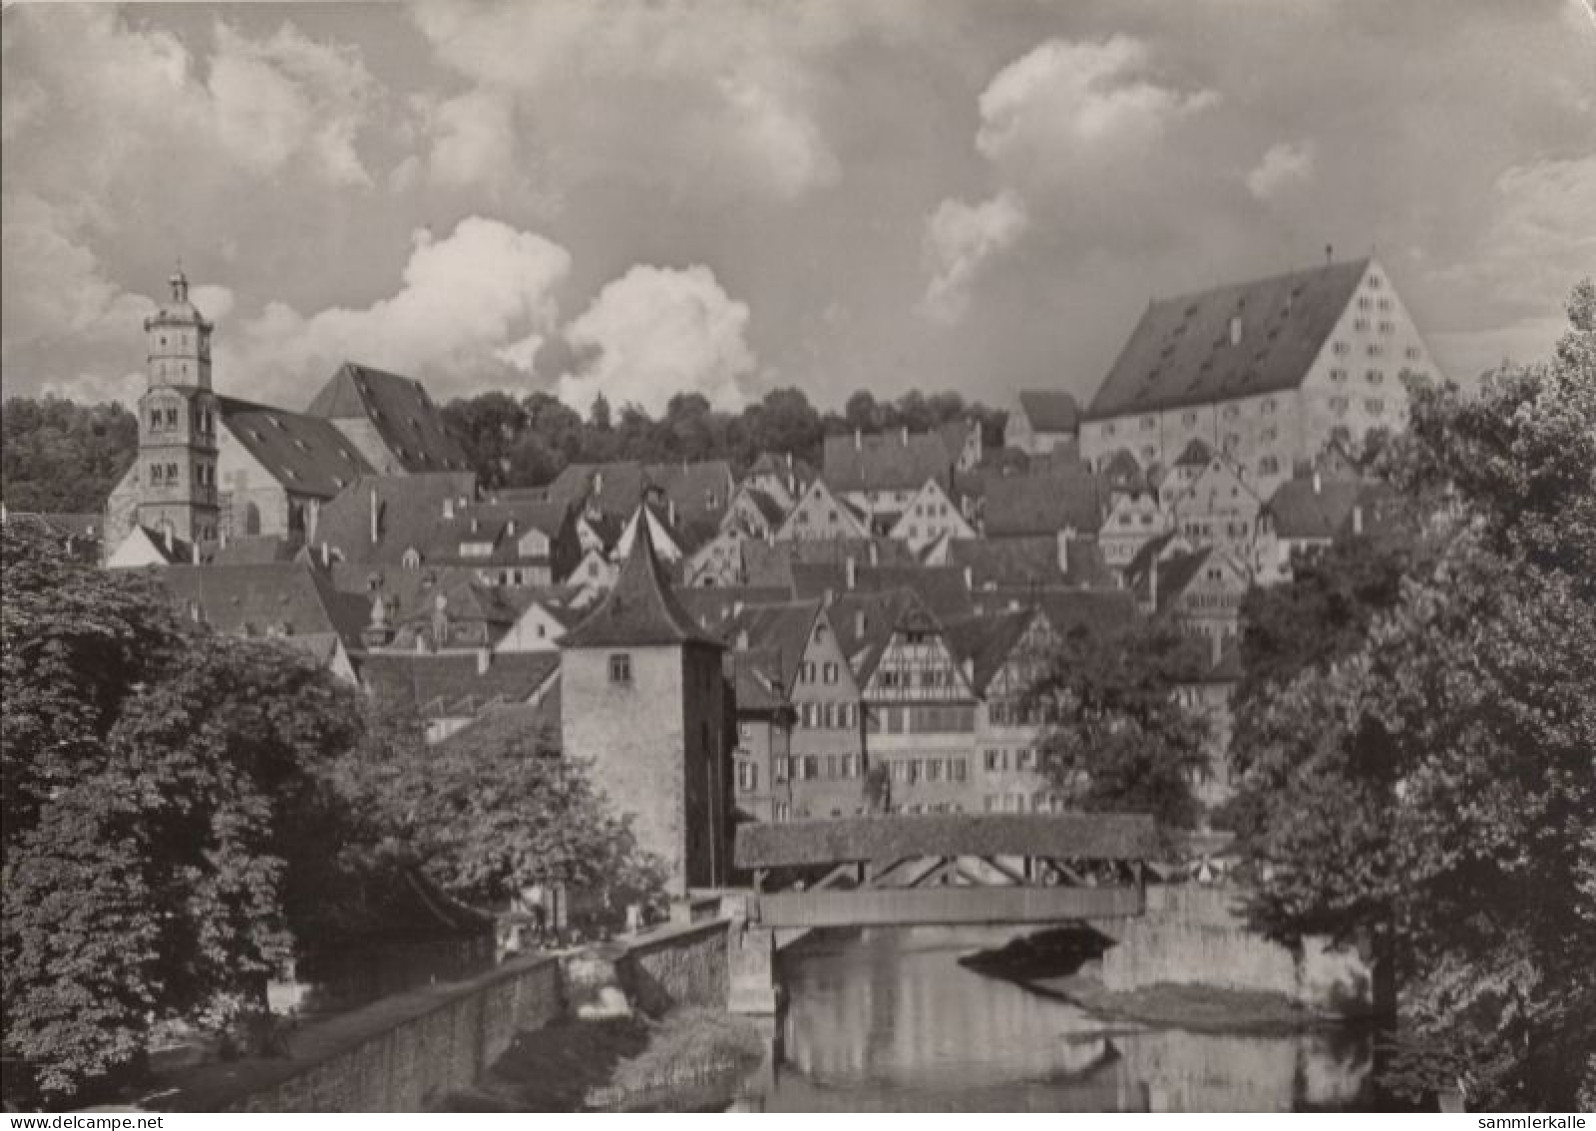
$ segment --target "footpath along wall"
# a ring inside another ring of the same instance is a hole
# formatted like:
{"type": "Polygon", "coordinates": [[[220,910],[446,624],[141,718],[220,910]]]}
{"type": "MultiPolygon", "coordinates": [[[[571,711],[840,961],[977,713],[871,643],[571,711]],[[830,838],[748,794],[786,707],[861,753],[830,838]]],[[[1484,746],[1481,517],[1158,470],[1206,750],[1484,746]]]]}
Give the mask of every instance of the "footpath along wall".
{"type": "MultiPolygon", "coordinates": [[[[560,957],[539,955],[514,959],[472,980],[409,992],[304,1028],[290,1035],[287,1056],[253,1058],[198,1066],[173,1074],[148,1105],[152,1110],[278,1112],[423,1111],[432,1101],[473,1084],[505,1053],[519,1032],[537,1029],[566,1015],[567,996],[560,957]]],[[[635,1004],[655,1014],[680,1004],[725,1006],[729,990],[728,942],[734,926],[726,919],[668,925],[618,941],[614,967],[635,1004]]]]}

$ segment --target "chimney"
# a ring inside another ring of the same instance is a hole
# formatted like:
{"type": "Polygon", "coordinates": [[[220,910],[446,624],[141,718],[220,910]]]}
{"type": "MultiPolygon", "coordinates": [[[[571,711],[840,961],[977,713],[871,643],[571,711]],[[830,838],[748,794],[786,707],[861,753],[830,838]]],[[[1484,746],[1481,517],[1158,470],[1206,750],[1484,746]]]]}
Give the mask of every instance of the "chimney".
{"type": "Polygon", "coordinates": [[[909,429],[907,425],[904,425],[901,429],[901,440],[902,446],[907,447],[909,440],[909,429]]]}
{"type": "Polygon", "coordinates": [[[1363,508],[1359,505],[1354,505],[1352,512],[1352,527],[1354,535],[1359,536],[1363,535],[1364,523],[1363,508]]]}
{"type": "Polygon", "coordinates": [[[880,565],[880,549],[878,544],[872,537],[868,549],[869,563],[872,567],[880,565]]]}
{"type": "Polygon", "coordinates": [[[510,518],[507,523],[507,535],[513,539],[517,533],[517,524],[515,518],[510,518]]]}
{"type": "Polygon", "coordinates": [[[224,549],[228,546],[230,539],[230,535],[228,527],[224,525],[219,532],[219,544],[224,549]]]}
{"type": "Polygon", "coordinates": [[[973,567],[966,565],[963,570],[963,580],[965,591],[973,591],[974,587],[973,582],[973,567]]]}
{"type": "Polygon", "coordinates": [[[857,427],[854,431],[854,447],[856,451],[860,450],[862,447],[862,433],[857,427]]]}
{"type": "Polygon", "coordinates": [[[417,654],[425,654],[427,651],[427,643],[424,635],[418,632],[415,638],[415,650],[417,654]]]}
{"type": "Polygon", "coordinates": [[[321,561],[323,568],[330,568],[330,550],[327,543],[323,541],[320,546],[321,554],[321,561]]]}
{"type": "Polygon", "coordinates": [[[443,501],[443,518],[446,520],[452,520],[455,516],[455,501],[453,497],[446,497],[443,501]]]}
{"type": "Polygon", "coordinates": [[[789,450],[786,454],[786,466],[790,474],[793,470],[793,453],[789,450]]]}
{"type": "Polygon", "coordinates": [[[674,528],[677,524],[677,509],[674,500],[667,499],[667,517],[670,525],[674,528]]]}
{"type": "Polygon", "coordinates": [[[480,646],[476,652],[476,670],[479,677],[484,675],[488,672],[491,662],[491,654],[489,650],[486,646],[480,646]]]}
{"type": "Polygon", "coordinates": [[[470,527],[471,533],[475,534],[479,532],[479,521],[477,517],[473,516],[470,521],[470,527]]]}
{"type": "Polygon", "coordinates": [[[846,589],[850,591],[855,590],[857,583],[857,565],[855,557],[850,555],[845,558],[845,575],[846,589]]]}
{"type": "Polygon", "coordinates": [[[1325,246],[1325,260],[1327,267],[1333,262],[1333,245],[1328,242],[1325,246]]]}
{"type": "Polygon", "coordinates": [[[732,614],[734,617],[740,615],[744,609],[745,606],[743,601],[739,599],[733,601],[732,608],[732,614]]]}
{"type": "Polygon", "coordinates": [[[308,516],[307,542],[314,542],[319,524],[319,517],[320,501],[312,499],[307,506],[308,516]]]}
{"type": "Polygon", "coordinates": [[[1069,572],[1069,540],[1072,532],[1067,528],[1059,531],[1057,535],[1057,558],[1058,568],[1061,575],[1067,576],[1069,572]]]}
{"type": "Polygon", "coordinates": [[[602,471],[594,471],[591,482],[592,486],[592,494],[599,495],[603,493],[603,489],[604,479],[602,471]]]}
{"type": "Polygon", "coordinates": [[[1216,631],[1212,636],[1211,653],[1211,662],[1215,667],[1219,664],[1222,656],[1223,646],[1223,637],[1222,633],[1216,631]]]}
{"type": "Polygon", "coordinates": [[[1231,346],[1237,346],[1241,343],[1242,337],[1242,319],[1240,314],[1236,314],[1231,317],[1229,324],[1229,338],[1231,346]]]}
{"type": "Polygon", "coordinates": [[[745,652],[749,649],[750,643],[749,632],[745,629],[739,629],[735,638],[735,650],[745,652]]]}
{"type": "Polygon", "coordinates": [[[169,521],[164,527],[164,539],[166,552],[169,557],[175,553],[173,529],[169,521]]]}
{"type": "Polygon", "coordinates": [[[1149,576],[1150,586],[1150,602],[1152,611],[1156,613],[1158,605],[1158,570],[1159,558],[1156,552],[1152,556],[1149,576]]]}
{"type": "Polygon", "coordinates": [[[862,608],[855,611],[854,625],[856,637],[863,638],[867,629],[867,619],[865,611],[862,608]]]}
{"type": "Polygon", "coordinates": [[[1313,492],[1316,496],[1322,493],[1322,475],[1320,471],[1316,469],[1312,475],[1312,486],[1313,492]]]}
{"type": "Polygon", "coordinates": [[[197,540],[191,543],[191,559],[193,565],[200,565],[200,548],[197,540]]]}
{"type": "Polygon", "coordinates": [[[372,487],[369,494],[369,533],[370,541],[374,546],[379,540],[379,506],[377,489],[372,487]]]}

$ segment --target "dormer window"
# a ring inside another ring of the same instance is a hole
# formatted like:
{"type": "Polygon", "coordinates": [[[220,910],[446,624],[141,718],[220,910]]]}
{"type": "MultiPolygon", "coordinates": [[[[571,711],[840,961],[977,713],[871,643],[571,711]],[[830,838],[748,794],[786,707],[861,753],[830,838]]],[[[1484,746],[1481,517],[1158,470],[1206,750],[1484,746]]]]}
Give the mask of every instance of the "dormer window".
{"type": "Polygon", "coordinates": [[[401,560],[402,568],[409,570],[415,570],[420,568],[421,562],[421,558],[419,552],[413,547],[407,549],[403,554],[401,560]]]}

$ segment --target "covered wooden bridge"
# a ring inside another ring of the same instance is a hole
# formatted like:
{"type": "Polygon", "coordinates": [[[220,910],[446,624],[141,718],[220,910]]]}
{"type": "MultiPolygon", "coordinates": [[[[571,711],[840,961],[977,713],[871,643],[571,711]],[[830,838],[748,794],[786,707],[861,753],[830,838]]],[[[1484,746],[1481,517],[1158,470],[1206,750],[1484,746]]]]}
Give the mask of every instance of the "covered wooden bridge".
{"type": "Polygon", "coordinates": [[[950,924],[1017,924],[1135,916],[1143,913],[1145,864],[1159,855],[1159,830],[1152,817],[1116,814],[882,816],[744,825],[736,831],[735,864],[752,875],[754,892],[748,911],[749,924],[774,929],[950,924]]]}

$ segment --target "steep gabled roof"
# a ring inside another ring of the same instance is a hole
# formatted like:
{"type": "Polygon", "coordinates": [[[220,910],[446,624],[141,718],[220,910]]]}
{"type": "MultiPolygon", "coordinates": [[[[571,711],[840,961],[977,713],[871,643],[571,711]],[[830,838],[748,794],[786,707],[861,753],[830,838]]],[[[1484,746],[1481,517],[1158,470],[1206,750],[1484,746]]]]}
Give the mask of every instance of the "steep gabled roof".
{"type": "Polygon", "coordinates": [[[378,653],[368,656],[360,666],[360,677],[382,703],[412,708],[426,718],[472,716],[492,706],[524,703],[559,671],[559,656],[552,652],[502,653],[493,654],[485,671],[479,670],[479,658],[473,651],[437,653],[378,653]]]}
{"type": "Polygon", "coordinates": [[[279,562],[266,564],[206,566],[172,565],[156,575],[178,604],[195,608],[204,622],[223,634],[238,635],[336,636],[350,649],[360,648],[360,632],[367,622],[369,603],[363,596],[337,591],[328,577],[319,571],[298,562],[279,562]]]}
{"type": "Polygon", "coordinates": [[[306,409],[307,415],[331,420],[366,419],[372,423],[382,440],[407,472],[471,470],[464,450],[448,430],[440,413],[420,383],[412,378],[345,361],[306,409]]]}
{"type": "Polygon", "coordinates": [[[1055,631],[1062,635],[1074,628],[1083,627],[1098,631],[1108,631],[1127,624],[1138,615],[1133,593],[1123,589],[1096,589],[1092,590],[1029,586],[1024,588],[999,589],[976,594],[977,615],[991,616],[1028,607],[1040,608],[1055,631]]]}
{"type": "Polygon", "coordinates": [[[748,606],[778,604],[791,600],[790,585],[777,586],[707,587],[680,587],[674,592],[683,607],[705,631],[728,643],[735,632],[735,622],[740,612],[748,606]]]}
{"type": "Polygon", "coordinates": [[[721,642],[702,629],[675,597],[655,555],[650,523],[638,522],[627,559],[615,584],[594,611],[560,641],[561,648],[579,648],[702,644],[720,648],[721,642]]]}
{"type": "Polygon", "coordinates": [[[892,491],[919,489],[930,477],[948,483],[953,464],[942,436],[936,432],[909,434],[894,432],[868,436],[843,435],[827,436],[824,441],[822,478],[833,492],[892,491]]]}
{"type": "Polygon", "coordinates": [[[950,618],[968,615],[972,606],[961,568],[912,565],[870,566],[857,564],[852,589],[848,585],[847,566],[795,564],[793,568],[794,594],[801,599],[818,598],[829,592],[835,596],[850,592],[871,593],[910,590],[940,617],[950,618]]]}
{"type": "Polygon", "coordinates": [[[778,603],[746,606],[732,621],[728,627],[732,640],[746,632],[749,648],[767,650],[774,656],[776,665],[774,670],[790,690],[794,675],[807,647],[821,604],[817,601],[787,601],[778,603]]]}
{"type": "Polygon", "coordinates": [[[1354,508],[1368,489],[1368,485],[1358,480],[1333,480],[1318,476],[1307,476],[1284,481],[1265,504],[1265,511],[1272,520],[1274,532],[1280,538],[1330,540],[1349,522],[1354,508]]]}
{"type": "Polygon", "coordinates": [[[1067,545],[1067,572],[1059,569],[1058,536],[1038,535],[997,540],[954,540],[947,547],[949,565],[969,569],[971,586],[976,589],[1038,585],[1109,588],[1115,584],[1113,572],[1107,567],[1095,538],[1070,538],[1067,545]]]}
{"type": "Polygon", "coordinates": [[[353,444],[329,421],[314,415],[293,413],[229,397],[216,398],[221,419],[235,439],[289,492],[331,499],[362,475],[369,475],[373,469],[353,444]]]}
{"type": "Polygon", "coordinates": [[[1044,433],[1076,433],[1079,427],[1080,413],[1078,403],[1072,394],[1062,391],[1040,390],[1027,390],[1019,393],[1018,399],[1021,409],[1035,432],[1044,433]]]}
{"type": "Polygon", "coordinates": [[[1002,667],[1039,613],[1035,607],[1028,607],[994,616],[977,616],[950,622],[947,627],[946,639],[955,656],[962,661],[971,661],[971,688],[979,695],[983,694],[991,680],[1002,667]]]}
{"type": "Polygon", "coordinates": [[[1370,265],[1367,258],[1223,286],[1150,304],[1100,387],[1085,416],[1090,421],[1131,413],[1149,412],[1294,388],[1301,383],[1370,265]],[[1241,338],[1232,345],[1231,317],[1241,317],[1241,338]]]}
{"type": "Polygon", "coordinates": [[[1193,438],[1186,446],[1174,462],[1174,467],[1184,467],[1188,466],[1205,467],[1213,457],[1214,452],[1210,445],[1199,438],[1193,438]]]}
{"type": "Polygon", "coordinates": [[[337,497],[321,507],[314,535],[314,542],[325,542],[342,553],[346,561],[372,564],[399,565],[407,548],[425,551],[443,517],[445,500],[469,499],[474,491],[474,476],[470,471],[392,476],[367,475],[350,484],[337,497]],[[374,544],[371,539],[372,492],[376,494],[378,538],[374,544]]]}
{"type": "Polygon", "coordinates": [[[987,483],[983,515],[985,537],[1004,538],[1033,535],[1051,535],[1067,528],[1083,531],[1095,531],[1100,525],[1107,496],[1100,481],[1089,474],[1023,475],[991,478],[987,483]]]}

